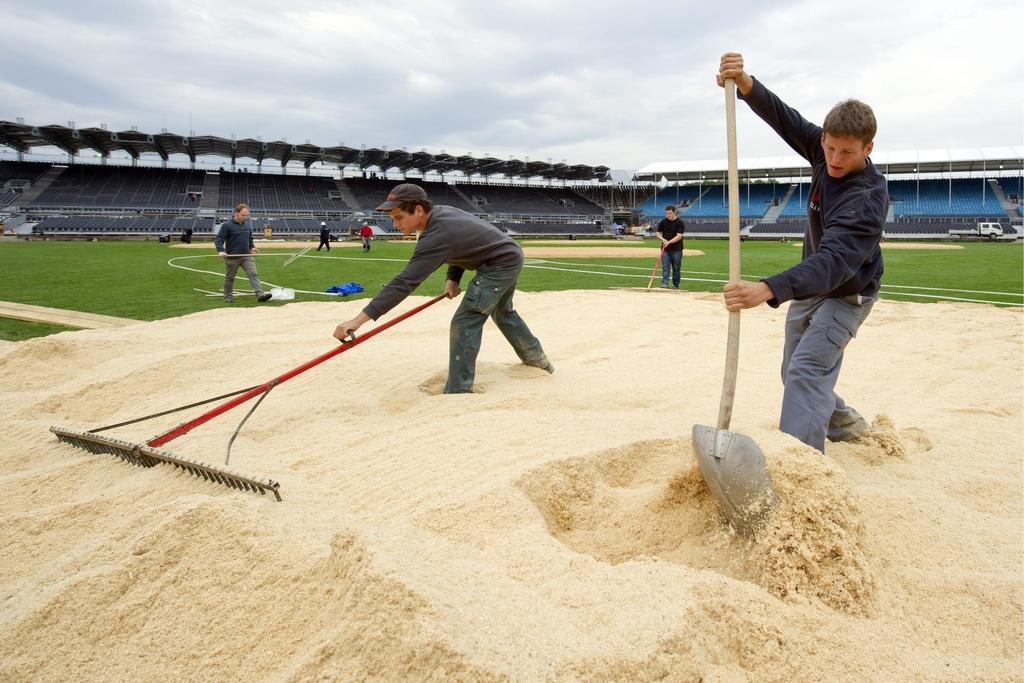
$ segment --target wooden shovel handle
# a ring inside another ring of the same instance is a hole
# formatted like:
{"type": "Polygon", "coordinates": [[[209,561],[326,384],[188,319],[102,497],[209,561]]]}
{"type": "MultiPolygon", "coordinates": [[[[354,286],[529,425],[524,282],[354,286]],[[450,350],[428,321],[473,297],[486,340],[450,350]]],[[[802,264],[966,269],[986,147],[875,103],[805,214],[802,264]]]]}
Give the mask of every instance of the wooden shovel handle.
{"type": "MultiPolygon", "coordinates": [[[[728,216],[729,238],[729,282],[734,283],[740,281],[740,241],[739,237],[740,223],[738,169],[736,133],[736,107],[735,80],[730,78],[725,80],[728,165],[728,216]]],[[[717,428],[729,429],[735,393],[738,361],[740,322],[740,311],[730,311],[729,316],[725,371],[717,428]]]]}

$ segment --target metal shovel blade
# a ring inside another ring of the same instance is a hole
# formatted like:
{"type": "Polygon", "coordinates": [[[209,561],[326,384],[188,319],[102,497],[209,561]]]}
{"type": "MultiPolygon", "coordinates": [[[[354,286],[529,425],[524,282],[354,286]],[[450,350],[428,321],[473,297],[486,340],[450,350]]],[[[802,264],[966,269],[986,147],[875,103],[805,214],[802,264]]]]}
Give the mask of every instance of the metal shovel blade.
{"type": "Polygon", "coordinates": [[[751,536],[776,505],[771,478],[767,471],[764,455],[752,438],[736,432],[700,425],[693,425],[692,436],[699,468],[704,479],[716,500],[731,523],[741,535],[751,536]]]}

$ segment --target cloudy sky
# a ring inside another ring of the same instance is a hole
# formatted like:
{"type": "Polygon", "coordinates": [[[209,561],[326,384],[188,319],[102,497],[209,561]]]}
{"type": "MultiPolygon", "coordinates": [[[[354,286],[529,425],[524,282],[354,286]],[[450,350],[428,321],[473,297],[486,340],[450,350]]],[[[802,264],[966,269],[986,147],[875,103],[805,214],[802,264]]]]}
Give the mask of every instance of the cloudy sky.
{"type": "MultiPolygon", "coordinates": [[[[41,125],[53,123],[153,131],[205,134],[335,144],[551,159],[631,170],[658,161],[718,159],[725,157],[724,102],[713,78],[723,51],[742,51],[750,71],[808,118],[818,122],[837,100],[856,96],[872,105],[880,122],[877,151],[1017,145],[1024,143],[1024,65],[1020,48],[1024,14],[1017,1],[865,0],[844,3],[809,0],[752,1],[456,0],[357,0],[269,2],[264,0],[52,1],[0,0],[5,45],[0,64],[0,119],[41,125]]],[[[742,105],[737,109],[741,157],[787,155],[790,151],[742,105]]]]}

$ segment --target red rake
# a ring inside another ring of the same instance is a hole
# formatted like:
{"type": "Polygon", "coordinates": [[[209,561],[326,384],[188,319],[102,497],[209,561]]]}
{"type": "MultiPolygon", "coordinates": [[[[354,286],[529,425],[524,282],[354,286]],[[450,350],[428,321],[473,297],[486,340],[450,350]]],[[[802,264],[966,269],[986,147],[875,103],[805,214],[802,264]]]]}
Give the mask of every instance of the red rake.
{"type": "Polygon", "coordinates": [[[394,325],[445,298],[442,294],[381,325],[358,337],[353,334],[339,346],[263,384],[150,415],[86,431],[55,427],[49,429],[59,440],[94,453],[105,453],[114,455],[129,463],[145,467],[151,467],[161,462],[170,464],[195,476],[233,488],[266,494],[269,490],[280,502],[279,483],[273,480],[251,477],[220,467],[207,464],[176,455],[159,447],[253,398],[259,398],[240,423],[228,443],[225,464],[229,461],[231,447],[241,428],[272,389],[286,381],[364,342],[394,325]],[[203,414],[141,444],[133,443],[97,433],[107,430],[147,420],[224,399],[234,397],[203,414]]]}

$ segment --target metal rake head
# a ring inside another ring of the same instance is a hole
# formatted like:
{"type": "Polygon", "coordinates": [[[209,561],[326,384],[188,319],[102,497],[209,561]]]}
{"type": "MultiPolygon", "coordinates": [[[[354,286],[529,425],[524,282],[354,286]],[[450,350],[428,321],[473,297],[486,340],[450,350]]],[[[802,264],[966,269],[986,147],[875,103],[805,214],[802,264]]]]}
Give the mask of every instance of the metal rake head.
{"type": "Polygon", "coordinates": [[[277,501],[282,501],[279,491],[279,483],[270,479],[263,479],[252,477],[233,471],[184,458],[170,452],[91,432],[51,426],[50,430],[61,441],[94,453],[103,453],[113,455],[128,463],[144,467],[151,467],[162,462],[172,465],[194,476],[239,490],[258,492],[264,496],[268,491],[274,495],[277,501]]]}

